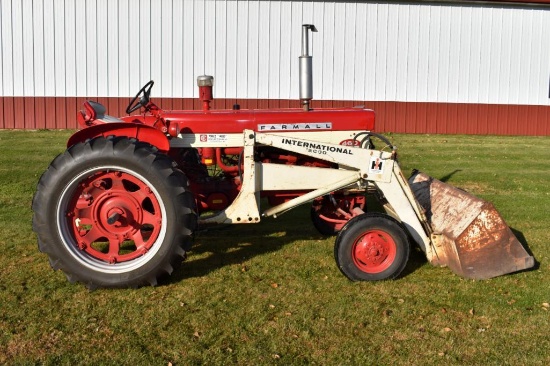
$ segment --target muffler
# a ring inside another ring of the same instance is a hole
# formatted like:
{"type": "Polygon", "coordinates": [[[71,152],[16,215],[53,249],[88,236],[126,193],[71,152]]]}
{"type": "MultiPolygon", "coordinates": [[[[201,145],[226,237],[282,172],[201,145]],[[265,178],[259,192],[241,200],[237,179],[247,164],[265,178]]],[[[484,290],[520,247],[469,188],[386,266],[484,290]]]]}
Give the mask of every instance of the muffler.
{"type": "Polygon", "coordinates": [[[310,111],[310,102],[313,97],[312,57],[309,53],[309,29],[312,32],[318,32],[314,25],[310,24],[304,24],[302,27],[302,54],[299,58],[299,97],[304,111],[310,111]]]}
{"type": "Polygon", "coordinates": [[[431,239],[436,255],[429,260],[434,265],[448,266],[453,272],[466,278],[479,279],[486,279],[534,267],[534,257],[529,255],[499,214],[492,204],[455,187],[451,186],[420,172],[414,172],[409,180],[409,184],[418,202],[423,209],[428,222],[433,232],[431,239]]]}

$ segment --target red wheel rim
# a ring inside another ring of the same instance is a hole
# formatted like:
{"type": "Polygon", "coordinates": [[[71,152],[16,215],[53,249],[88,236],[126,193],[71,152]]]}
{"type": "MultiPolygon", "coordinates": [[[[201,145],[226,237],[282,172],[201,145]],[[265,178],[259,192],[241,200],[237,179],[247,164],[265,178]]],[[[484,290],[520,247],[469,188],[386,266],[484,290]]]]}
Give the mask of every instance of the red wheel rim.
{"type": "Polygon", "coordinates": [[[396,258],[397,247],[392,237],[384,231],[380,230],[371,230],[364,233],[355,240],[352,249],[352,256],[354,264],[362,271],[368,273],[379,273],[389,268],[396,258]]]}
{"type": "Polygon", "coordinates": [[[156,241],[162,228],[162,213],[159,200],[149,186],[140,179],[129,173],[117,171],[100,171],[81,180],[66,208],[67,226],[74,236],[77,246],[80,251],[97,260],[111,264],[127,262],[142,256],[148,252],[156,241]]]}

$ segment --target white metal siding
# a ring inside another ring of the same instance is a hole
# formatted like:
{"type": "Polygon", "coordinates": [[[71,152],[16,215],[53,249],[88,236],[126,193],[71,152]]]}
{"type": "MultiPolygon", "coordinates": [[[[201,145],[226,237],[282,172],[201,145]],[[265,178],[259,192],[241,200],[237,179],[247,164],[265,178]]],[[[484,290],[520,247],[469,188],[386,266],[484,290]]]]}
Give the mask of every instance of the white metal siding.
{"type": "Polygon", "coordinates": [[[549,105],[550,59],[550,11],[548,7],[511,7],[379,2],[362,2],[195,0],[0,0],[0,96],[131,96],[149,79],[156,80],[155,97],[196,97],[195,79],[200,74],[215,75],[215,98],[298,99],[297,77],[302,23],[314,23],[320,32],[313,34],[314,99],[549,105]]]}

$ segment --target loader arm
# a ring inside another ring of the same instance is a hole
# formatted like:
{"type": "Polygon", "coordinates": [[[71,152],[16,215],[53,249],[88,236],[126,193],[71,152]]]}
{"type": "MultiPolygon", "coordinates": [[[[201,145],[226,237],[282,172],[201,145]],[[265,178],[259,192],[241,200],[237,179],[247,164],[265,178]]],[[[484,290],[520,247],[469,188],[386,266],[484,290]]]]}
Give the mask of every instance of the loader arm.
{"type": "Polygon", "coordinates": [[[368,184],[374,184],[379,191],[387,200],[411,236],[424,252],[430,261],[435,254],[431,246],[429,225],[397,163],[394,159],[394,154],[390,152],[324,143],[269,133],[260,133],[245,129],[243,135],[245,150],[244,157],[243,186],[237,199],[225,210],[214,216],[201,220],[202,224],[221,223],[255,223],[260,221],[259,191],[307,189],[311,190],[310,192],[264,211],[261,216],[266,217],[278,215],[323,195],[346,188],[366,189],[368,184]],[[274,147],[328,161],[339,165],[339,169],[322,168],[263,163],[254,161],[253,149],[256,144],[274,147]]]}
{"type": "Polygon", "coordinates": [[[369,185],[373,185],[389,204],[392,212],[425,254],[429,262],[434,265],[447,266],[456,273],[467,278],[484,279],[533,267],[535,259],[528,254],[494,208],[480,199],[425,175],[416,173],[408,182],[404,177],[393,152],[333,144],[269,133],[260,133],[245,129],[243,133],[244,156],[243,165],[242,188],[238,196],[228,208],[215,215],[201,220],[203,224],[236,223],[255,223],[260,221],[260,217],[274,217],[300,205],[332,192],[343,190],[366,190],[369,185]],[[300,166],[257,162],[254,158],[254,148],[259,145],[274,147],[338,164],[339,169],[300,166]],[[283,191],[297,189],[311,191],[261,212],[259,199],[261,191],[283,191]],[[473,206],[480,207],[474,211],[473,206]]]}

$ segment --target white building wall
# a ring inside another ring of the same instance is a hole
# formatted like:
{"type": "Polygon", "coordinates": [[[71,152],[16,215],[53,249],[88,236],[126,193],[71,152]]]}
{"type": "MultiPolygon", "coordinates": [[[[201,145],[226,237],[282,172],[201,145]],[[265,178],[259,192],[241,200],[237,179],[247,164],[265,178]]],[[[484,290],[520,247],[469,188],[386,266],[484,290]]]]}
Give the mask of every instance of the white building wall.
{"type": "Polygon", "coordinates": [[[203,74],[215,75],[215,98],[298,99],[297,75],[302,23],[314,23],[320,32],[313,34],[312,49],[314,60],[314,98],[326,100],[355,100],[549,105],[550,71],[550,8],[449,5],[429,3],[285,1],[198,0],[0,0],[0,96],[131,96],[149,79],[157,81],[153,95],[164,97],[197,97],[196,76],[203,74]]]}

